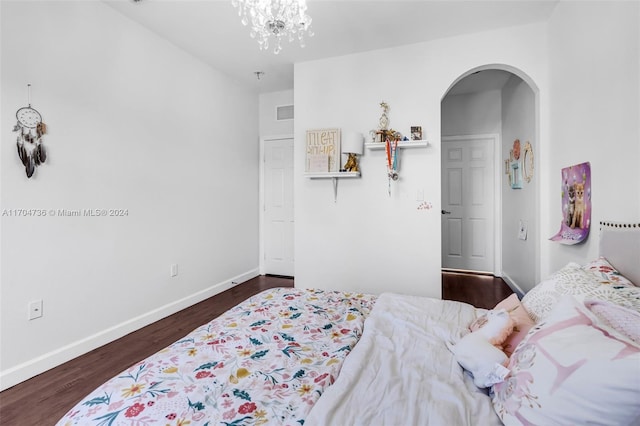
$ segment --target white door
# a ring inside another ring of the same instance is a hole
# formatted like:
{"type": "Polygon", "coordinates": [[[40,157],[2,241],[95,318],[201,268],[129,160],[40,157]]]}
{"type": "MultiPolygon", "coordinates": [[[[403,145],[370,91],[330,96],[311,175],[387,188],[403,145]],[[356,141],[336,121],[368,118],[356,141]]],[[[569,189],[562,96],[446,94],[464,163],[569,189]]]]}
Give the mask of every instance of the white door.
{"type": "Polygon", "coordinates": [[[442,137],[442,144],[442,267],[446,269],[456,269],[489,272],[494,272],[494,267],[494,141],[493,137],[460,137],[450,138],[442,137]]]}
{"type": "Polygon", "coordinates": [[[293,204],[293,139],[287,139],[265,140],[264,147],[264,273],[277,275],[294,276],[294,227],[293,204]]]}

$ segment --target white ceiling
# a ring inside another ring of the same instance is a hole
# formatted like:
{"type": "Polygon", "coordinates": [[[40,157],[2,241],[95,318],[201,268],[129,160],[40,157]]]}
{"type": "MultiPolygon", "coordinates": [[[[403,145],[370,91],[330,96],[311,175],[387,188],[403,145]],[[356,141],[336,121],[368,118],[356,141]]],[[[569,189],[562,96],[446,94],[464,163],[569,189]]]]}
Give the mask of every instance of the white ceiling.
{"type": "Polygon", "coordinates": [[[307,39],[305,48],[300,48],[297,43],[284,42],[281,54],[276,55],[271,51],[260,51],[257,42],[249,37],[249,29],[241,24],[237,11],[231,4],[231,0],[144,0],[137,2],[130,0],[102,0],[113,8],[220,71],[260,92],[280,91],[293,88],[293,63],[419,42],[463,34],[542,21],[549,18],[559,0],[499,0],[495,1],[475,0],[449,0],[443,1],[423,0],[401,1],[364,0],[350,1],[308,0],[308,13],[312,19],[312,29],[316,36],[307,39]],[[256,79],[255,71],[265,72],[260,80],[256,79]]]}

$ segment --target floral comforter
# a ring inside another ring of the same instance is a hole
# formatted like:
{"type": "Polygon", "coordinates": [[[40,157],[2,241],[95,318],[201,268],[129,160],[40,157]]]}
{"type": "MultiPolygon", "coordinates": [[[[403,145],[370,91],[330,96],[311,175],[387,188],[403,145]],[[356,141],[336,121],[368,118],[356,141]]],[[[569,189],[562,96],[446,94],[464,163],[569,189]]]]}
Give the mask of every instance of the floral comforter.
{"type": "Polygon", "coordinates": [[[340,292],[278,288],[263,292],[240,304],[161,351],[131,367],[101,386],[75,406],[59,421],[57,425],[191,425],[223,425],[230,426],[271,424],[302,425],[311,407],[338,375],[344,360],[362,334],[364,321],[375,303],[375,296],[340,292]]]}

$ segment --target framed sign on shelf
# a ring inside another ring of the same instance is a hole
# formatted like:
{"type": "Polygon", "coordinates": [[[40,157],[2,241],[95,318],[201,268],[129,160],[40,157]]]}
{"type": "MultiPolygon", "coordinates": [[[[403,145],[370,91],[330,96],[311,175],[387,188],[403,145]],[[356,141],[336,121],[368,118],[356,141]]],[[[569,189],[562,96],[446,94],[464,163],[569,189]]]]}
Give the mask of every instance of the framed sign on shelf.
{"type": "Polygon", "coordinates": [[[326,173],[338,172],[340,168],[341,154],[340,148],[341,138],[341,133],[340,129],[325,129],[307,130],[306,135],[306,157],[305,172],[317,172],[319,163],[326,155],[328,167],[326,173]]]}

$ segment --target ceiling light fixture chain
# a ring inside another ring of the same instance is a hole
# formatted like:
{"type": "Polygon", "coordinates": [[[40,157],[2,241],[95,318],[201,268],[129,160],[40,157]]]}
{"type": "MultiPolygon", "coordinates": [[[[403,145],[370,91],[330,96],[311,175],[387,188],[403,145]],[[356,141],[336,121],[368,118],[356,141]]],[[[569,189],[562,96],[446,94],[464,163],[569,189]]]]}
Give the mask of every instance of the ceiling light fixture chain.
{"type": "Polygon", "coordinates": [[[242,24],[251,28],[250,33],[251,37],[257,39],[261,51],[269,49],[269,41],[272,35],[275,38],[273,52],[277,54],[282,50],[281,39],[286,38],[291,42],[297,38],[301,47],[305,46],[304,40],[305,36],[312,37],[313,33],[310,29],[312,19],[306,12],[307,8],[306,0],[232,0],[232,5],[237,8],[242,24]]]}

